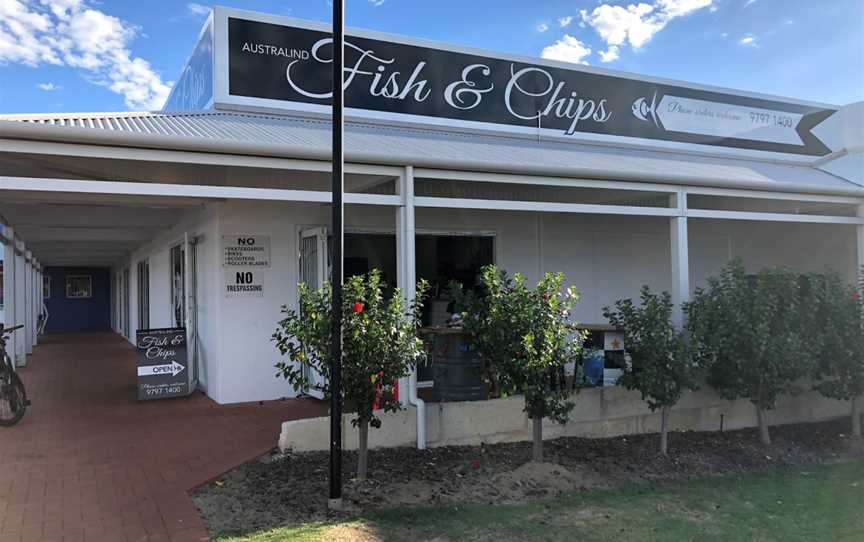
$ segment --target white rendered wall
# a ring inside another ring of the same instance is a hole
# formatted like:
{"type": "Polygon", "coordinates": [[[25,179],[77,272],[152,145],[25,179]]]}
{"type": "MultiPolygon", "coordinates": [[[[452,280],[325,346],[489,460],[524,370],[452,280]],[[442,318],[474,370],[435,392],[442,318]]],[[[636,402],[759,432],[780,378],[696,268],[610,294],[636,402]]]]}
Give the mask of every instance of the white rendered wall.
{"type": "MultiPolygon", "coordinates": [[[[199,289],[198,306],[202,387],[219,404],[296,396],[286,381],[276,378],[274,365],[280,358],[271,340],[283,304],[296,305],[296,285],[299,279],[298,239],[301,229],[327,225],[330,209],[325,205],[233,201],[211,207],[134,254],[130,269],[134,276],[138,259],[150,258],[151,327],[170,326],[169,248],[182,241],[184,228],[204,238],[198,249],[199,289]],[[225,297],[221,245],[222,235],[265,235],[271,239],[271,267],[260,271],[265,291],[264,297],[225,297]]],[[[510,272],[522,271],[533,284],[543,271],[563,271],[583,295],[574,317],[585,324],[603,324],[602,309],[620,298],[636,296],[643,283],[658,291],[671,289],[670,242],[668,218],[446,210],[421,208],[417,210],[417,233],[495,233],[495,262],[510,272]]],[[[732,256],[740,256],[753,272],[766,265],[784,264],[804,272],[823,270],[829,263],[851,278],[855,262],[854,227],[690,219],[691,290],[704,284],[706,277],[720,269],[732,256]]],[[[349,231],[394,232],[396,207],[347,206],[346,226],[349,231]]],[[[138,312],[131,307],[133,326],[138,312]]]]}
{"type": "Polygon", "coordinates": [[[215,390],[211,385],[210,395],[221,403],[292,397],[296,395],[284,379],[277,379],[274,366],[280,357],[270,339],[280,318],[280,306],[287,304],[293,306],[296,302],[296,285],[298,281],[298,237],[301,225],[313,226],[324,225],[329,221],[329,209],[319,204],[286,204],[255,202],[228,202],[223,206],[219,221],[219,234],[216,240],[217,245],[221,245],[221,235],[259,235],[270,236],[271,248],[271,267],[259,270],[264,288],[264,297],[226,297],[224,293],[224,275],[220,249],[219,257],[214,265],[217,286],[212,290],[212,298],[223,307],[217,333],[221,340],[219,373],[215,390]]]}
{"type": "Polygon", "coordinates": [[[741,258],[749,272],[756,272],[765,266],[784,265],[800,272],[820,272],[830,269],[838,271],[848,280],[853,280],[856,275],[855,227],[850,225],[836,225],[691,219],[690,224],[691,269],[694,286],[704,286],[707,276],[717,271],[723,262],[719,256],[719,250],[709,257],[705,253],[705,247],[717,245],[725,238],[730,256],[741,258]]]}
{"type": "MultiPolygon", "coordinates": [[[[208,383],[218,370],[218,336],[215,332],[218,312],[216,301],[212,295],[201,295],[202,292],[210,292],[216,287],[214,270],[219,263],[214,252],[216,243],[217,204],[209,204],[203,210],[190,213],[179,223],[134,252],[127,262],[112,271],[119,274],[128,266],[130,277],[129,304],[130,342],[134,343],[136,330],[140,328],[138,313],[138,263],[147,259],[149,266],[149,328],[175,327],[171,302],[170,257],[171,248],[183,243],[185,234],[200,239],[200,245],[197,249],[198,261],[198,326],[199,386],[209,394],[208,383]]],[[[118,310],[122,310],[120,300],[115,300],[118,310]]]]}

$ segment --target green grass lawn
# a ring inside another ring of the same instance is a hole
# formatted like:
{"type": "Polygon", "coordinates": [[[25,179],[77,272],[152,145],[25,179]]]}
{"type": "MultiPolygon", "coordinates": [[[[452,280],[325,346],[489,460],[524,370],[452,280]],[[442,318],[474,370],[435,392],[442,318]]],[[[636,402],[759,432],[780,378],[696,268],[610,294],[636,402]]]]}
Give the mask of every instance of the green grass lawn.
{"type": "Polygon", "coordinates": [[[864,460],[844,464],[742,476],[704,479],[644,487],[574,492],[552,499],[517,505],[470,505],[400,508],[367,515],[345,523],[306,525],[222,540],[234,542],[318,541],[347,540],[373,541],[377,540],[455,542],[468,540],[503,542],[528,540],[559,541],[655,540],[660,541],[864,541],[864,460]]]}

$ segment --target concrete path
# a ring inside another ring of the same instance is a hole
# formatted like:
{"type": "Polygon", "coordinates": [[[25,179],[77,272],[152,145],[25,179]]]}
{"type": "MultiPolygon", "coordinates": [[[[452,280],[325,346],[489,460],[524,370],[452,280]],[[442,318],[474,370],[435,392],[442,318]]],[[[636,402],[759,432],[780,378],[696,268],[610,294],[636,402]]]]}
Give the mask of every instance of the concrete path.
{"type": "Polygon", "coordinates": [[[276,446],[281,421],[325,414],[324,404],[309,399],[220,406],[198,392],[189,398],[140,403],[136,401],[135,349],[115,334],[51,334],[43,340],[20,373],[33,404],[17,427],[0,428],[0,538],[3,542],[106,541],[169,541],[173,542],[208,540],[203,524],[187,491],[276,446]]]}

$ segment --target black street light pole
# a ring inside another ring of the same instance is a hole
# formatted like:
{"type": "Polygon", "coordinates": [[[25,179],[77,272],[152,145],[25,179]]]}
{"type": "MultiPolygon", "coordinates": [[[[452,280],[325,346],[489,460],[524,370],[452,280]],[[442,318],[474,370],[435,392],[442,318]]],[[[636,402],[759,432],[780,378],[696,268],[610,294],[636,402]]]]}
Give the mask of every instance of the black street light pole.
{"type": "Polygon", "coordinates": [[[344,211],[343,200],[344,178],[343,169],[344,153],[343,148],[344,108],[343,74],[344,60],[344,0],[333,0],[332,129],[332,221],[331,229],[332,239],[332,273],[331,277],[332,293],[331,363],[330,380],[331,401],[330,418],[330,471],[329,508],[337,510],[341,509],[342,489],[341,454],[342,390],[342,298],[343,276],[343,221],[344,211]]]}

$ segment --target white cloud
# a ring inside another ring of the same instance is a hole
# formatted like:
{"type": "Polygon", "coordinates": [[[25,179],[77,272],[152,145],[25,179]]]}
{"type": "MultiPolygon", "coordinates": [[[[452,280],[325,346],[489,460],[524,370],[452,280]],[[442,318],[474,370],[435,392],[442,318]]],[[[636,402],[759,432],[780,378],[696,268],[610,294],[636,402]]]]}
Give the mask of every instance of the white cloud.
{"type": "Polygon", "coordinates": [[[565,34],[563,38],[544,48],[541,54],[542,58],[567,62],[583,64],[588,64],[584,59],[591,54],[591,48],[571,35],[565,34]]]}
{"type": "Polygon", "coordinates": [[[743,6],[745,8],[746,8],[755,3],[758,0],[746,0],[743,6]]]}
{"type": "Polygon", "coordinates": [[[186,7],[189,14],[197,17],[201,17],[208,16],[212,9],[208,6],[193,2],[187,3],[186,7]]]}
{"type": "Polygon", "coordinates": [[[378,7],[384,4],[387,0],[369,0],[370,3],[374,5],[372,6],[378,7]]]}
{"type": "Polygon", "coordinates": [[[713,0],[656,0],[656,3],[646,3],[630,4],[626,6],[603,4],[590,11],[581,9],[580,14],[583,22],[593,27],[607,44],[618,46],[628,44],[634,49],[639,49],[647,43],[672,20],[712,5],[713,0]]]}
{"type": "Polygon", "coordinates": [[[138,30],[129,23],[93,8],[80,0],[0,0],[0,64],[21,64],[32,66],[43,64],[64,65],[81,70],[89,80],[123,96],[126,106],[132,109],[159,109],[168,96],[170,88],[146,60],[132,54],[130,46],[138,30]]]}
{"type": "Polygon", "coordinates": [[[665,15],[670,19],[686,15],[692,12],[712,5],[713,0],[657,0],[657,4],[665,15]]]}
{"type": "Polygon", "coordinates": [[[573,16],[566,16],[558,19],[559,26],[562,28],[569,26],[573,20],[573,16]]]}
{"type": "Polygon", "coordinates": [[[757,45],[755,36],[746,36],[742,38],[737,42],[741,45],[746,45],[755,46],[757,45]]]}
{"type": "Polygon", "coordinates": [[[606,51],[600,51],[599,54],[601,61],[605,63],[611,62],[619,58],[619,47],[615,45],[610,45],[606,51]]]}
{"type": "Polygon", "coordinates": [[[63,87],[58,86],[51,82],[46,82],[48,83],[40,83],[36,86],[42,90],[50,92],[51,91],[59,90],[63,87]]]}
{"type": "Polygon", "coordinates": [[[549,25],[546,23],[541,23],[536,27],[537,31],[543,33],[549,30],[549,25]]]}
{"type": "Polygon", "coordinates": [[[43,63],[60,64],[60,59],[52,48],[41,40],[42,35],[51,30],[52,22],[49,16],[43,13],[30,10],[28,5],[18,0],[0,0],[0,64],[13,62],[33,66],[43,63]]]}
{"type": "Polygon", "coordinates": [[[621,45],[628,41],[633,48],[640,48],[665,26],[665,22],[652,15],[655,9],[653,5],[642,3],[628,5],[627,7],[604,4],[594,9],[590,14],[584,9],[581,14],[586,23],[593,27],[607,44],[614,45],[621,45]]]}

